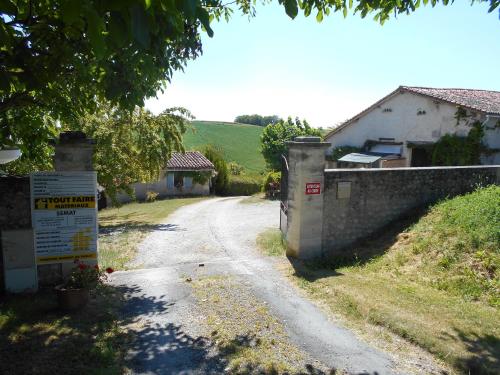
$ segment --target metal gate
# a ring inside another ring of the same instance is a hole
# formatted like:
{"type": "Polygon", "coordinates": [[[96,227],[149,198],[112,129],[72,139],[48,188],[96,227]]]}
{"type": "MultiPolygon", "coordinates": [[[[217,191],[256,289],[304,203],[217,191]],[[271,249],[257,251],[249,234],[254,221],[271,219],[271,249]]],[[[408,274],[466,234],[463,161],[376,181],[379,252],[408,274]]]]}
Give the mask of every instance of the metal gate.
{"type": "Polygon", "coordinates": [[[286,236],[287,226],[288,200],[288,171],[289,173],[288,163],[287,159],[285,155],[281,155],[281,169],[280,192],[280,229],[282,234],[286,236]]]}

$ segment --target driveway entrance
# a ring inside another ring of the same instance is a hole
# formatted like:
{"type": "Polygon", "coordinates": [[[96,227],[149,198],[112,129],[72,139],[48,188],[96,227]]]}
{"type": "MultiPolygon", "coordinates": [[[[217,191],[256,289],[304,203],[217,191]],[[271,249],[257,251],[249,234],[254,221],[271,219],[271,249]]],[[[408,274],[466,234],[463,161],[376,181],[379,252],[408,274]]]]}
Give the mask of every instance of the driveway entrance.
{"type": "Polygon", "coordinates": [[[279,201],[256,203],[244,203],[245,198],[215,198],[184,207],[175,212],[161,228],[153,233],[142,243],[134,265],[140,269],[132,271],[117,272],[113,274],[113,283],[123,289],[127,296],[127,303],[124,317],[134,335],[129,357],[131,367],[135,373],[168,374],[223,373],[226,363],[203,330],[206,318],[193,293],[193,284],[200,278],[231,276],[240,285],[247,287],[258,302],[267,306],[271,315],[282,324],[290,342],[303,352],[311,364],[310,373],[321,373],[321,369],[344,369],[351,373],[373,373],[386,374],[393,373],[393,364],[389,356],[360,341],[348,330],[333,323],[314,305],[299,295],[296,290],[273,266],[273,260],[262,256],[256,248],[256,236],[268,228],[279,228],[279,201]]]}

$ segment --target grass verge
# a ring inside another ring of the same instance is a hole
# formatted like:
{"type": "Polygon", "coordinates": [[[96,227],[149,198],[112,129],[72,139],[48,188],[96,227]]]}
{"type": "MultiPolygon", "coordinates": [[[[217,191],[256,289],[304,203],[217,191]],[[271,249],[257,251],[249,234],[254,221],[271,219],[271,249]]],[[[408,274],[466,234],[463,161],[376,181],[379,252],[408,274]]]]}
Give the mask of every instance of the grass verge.
{"type": "Polygon", "coordinates": [[[111,267],[116,270],[123,270],[128,268],[128,264],[135,256],[138,244],[153,230],[160,228],[162,222],[169,215],[177,209],[186,205],[198,202],[205,198],[195,197],[197,198],[181,198],[162,200],[149,203],[132,203],[124,205],[120,207],[106,209],[99,212],[99,223],[100,227],[99,242],[99,264],[103,267],[111,267]]]}
{"type": "Polygon", "coordinates": [[[269,229],[262,233],[258,235],[257,239],[257,243],[258,247],[264,251],[266,255],[271,256],[285,256],[286,249],[283,237],[281,231],[273,228],[274,229],[269,229]]]}
{"type": "Polygon", "coordinates": [[[254,296],[243,283],[231,277],[216,276],[203,278],[193,281],[192,285],[200,307],[206,316],[207,333],[215,343],[222,356],[227,359],[228,364],[226,370],[230,374],[261,374],[306,373],[306,368],[312,373],[322,373],[313,371],[319,370],[315,365],[307,364],[305,355],[288,340],[284,325],[271,314],[268,307],[254,296]]]}
{"type": "MultiPolygon", "coordinates": [[[[368,325],[381,327],[427,350],[459,373],[492,374],[500,373],[500,312],[498,300],[499,296],[500,244],[500,187],[489,187],[470,194],[445,201],[435,206],[415,224],[411,225],[401,232],[398,226],[376,239],[357,246],[352,252],[357,254],[357,262],[339,264],[333,259],[311,262],[295,262],[286,269],[293,281],[331,314],[341,317],[362,331],[368,332],[368,325]]],[[[259,244],[266,253],[274,255],[285,254],[279,231],[263,233],[259,239],[259,244]]]]}
{"type": "Polygon", "coordinates": [[[122,374],[124,370],[124,363],[126,335],[118,326],[116,311],[120,304],[120,297],[109,286],[103,294],[90,301],[86,308],[70,315],[57,310],[57,304],[54,294],[46,291],[27,296],[11,296],[0,302],[0,373],[7,375],[12,374],[100,374],[104,375],[122,374]]]}

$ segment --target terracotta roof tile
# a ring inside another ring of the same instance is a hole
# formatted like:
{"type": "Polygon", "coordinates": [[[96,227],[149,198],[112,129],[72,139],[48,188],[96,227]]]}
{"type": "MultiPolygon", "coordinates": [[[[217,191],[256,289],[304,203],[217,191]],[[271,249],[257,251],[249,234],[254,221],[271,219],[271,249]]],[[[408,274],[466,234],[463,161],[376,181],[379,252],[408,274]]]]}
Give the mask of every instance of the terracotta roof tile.
{"type": "Polygon", "coordinates": [[[413,87],[404,86],[400,87],[405,90],[448,102],[474,110],[475,110],[489,114],[500,115],[500,92],[496,91],[469,89],[439,88],[413,87]]]}
{"type": "Polygon", "coordinates": [[[167,163],[167,170],[211,170],[215,169],[214,165],[204,155],[197,151],[181,153],[173,153],[171,159],[167,163]]]}

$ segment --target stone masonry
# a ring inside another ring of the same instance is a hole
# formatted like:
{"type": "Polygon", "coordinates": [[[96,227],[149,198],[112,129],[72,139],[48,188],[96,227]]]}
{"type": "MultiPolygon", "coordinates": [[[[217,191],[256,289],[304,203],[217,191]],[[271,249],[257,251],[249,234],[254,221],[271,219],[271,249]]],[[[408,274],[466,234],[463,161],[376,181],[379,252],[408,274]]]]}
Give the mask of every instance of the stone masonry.
{"type": "Polygon", "coordinates": [[[442,167],[387,169],[338,169],[325,171],[325,186],[323,216],[323,229],[322,242],[323,254],[344,257],[350,257],[349,247],[358,241],[372,235],[393,221],[406,216],[415,209],[424,208],[442,199],[470,192],[478,187],[496,183],[500,183],[500,166],[470,166],[468,167],[442,167]]]}

